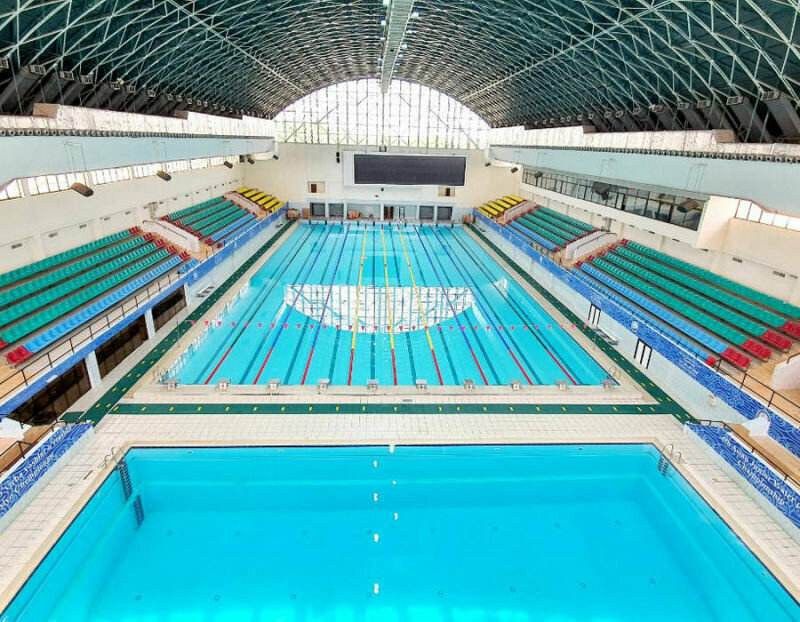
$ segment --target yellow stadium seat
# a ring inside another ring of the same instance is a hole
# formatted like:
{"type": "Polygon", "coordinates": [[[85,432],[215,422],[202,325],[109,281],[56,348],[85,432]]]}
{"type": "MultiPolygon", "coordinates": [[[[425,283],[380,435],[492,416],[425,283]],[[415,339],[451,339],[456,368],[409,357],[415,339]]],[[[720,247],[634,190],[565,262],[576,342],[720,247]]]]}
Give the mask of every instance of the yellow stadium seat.
{"type": "Polygon", "coordinates": [[[240,194],[241,194],[250,190],[250,188],[248,187],[244,187],[244,186],[239,188],[235,191],[240,194]]]}
{"type": "Polygon", "coordinates": [[[483,209],[488,212],[491,217],[495,217],[499,215],[500,213],[498,210],[493,207],[488,203],[482,206],[483,209]]]}
{"type": "Polygon", "coordinates": [[[251,197],[259,193],[259,190],[255,189],[253,189],[242,195],[249,199],[251,197]]]}
{"type": "Polygon", "coordinates": [[[267,195],[263,197],[257,201],[258,204],[263,207],[264,206],[269,202],[275,198],[271,195],[267,194],[267,195]]]}
{"type": "Polygon", "coordinates": [[[258,202],[257,201],[265,196],[265,192],[260,192],[250,197],[250,200],[254,202],[258,202]]]}
{"type": "Polygon", "coordinates": [[[503,200],[508,203],[512,206],[518,205],[520,201],[516,199],[509,195],[510,196],[505,196],[504,195],[503,200]]]}
{"type": "Polygon", "coordinates": [[[274,211],[276,205],[281,202],[278,199],[274,198],[273,199],[264,205],[263,206],[264,209],[268,211],[274,211]]]}
{"type": "Polygon", "coordinates": [[[501,199],[497,199],[496,202],[497,203],[504,209],[508,209],[514,205],[501,199]]]}
{"type": "Polygon", "coordinates": [[[508,195],[512,198],[516,200],[518,201],[516,202],[523,202],[524,200],[523,198],[518,196],[519,195],[515,195],[511,194],[513,195],[508,195]]]}
{"type": "Polygon", "coordinates": [[[489,205],[499,213],[497,214],[502,214],[505,210],[505,208],[495,201],[489,201],[488,205],[489,205]]]}

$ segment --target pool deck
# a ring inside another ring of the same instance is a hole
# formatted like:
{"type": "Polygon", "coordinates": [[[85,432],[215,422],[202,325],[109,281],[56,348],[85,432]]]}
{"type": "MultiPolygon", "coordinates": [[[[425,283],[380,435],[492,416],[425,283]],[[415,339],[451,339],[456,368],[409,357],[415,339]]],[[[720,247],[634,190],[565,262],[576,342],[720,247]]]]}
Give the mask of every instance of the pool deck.
{"type": "Polygon", "coordinates": [[[97,427],[95,436],[43,487],[0,536],[0,609],[3,608],[113,467],[103,461],[115,449],[138,445],[163,446],[344,445],[557,443],[650,442],[661,448],[670,443],[683,455],[679,469],[764,562],[797,599],[800,595],[800,545],[721,469],[699,440],[685,433],[679,422],[671,415],[531,415],[513,414],[413,415],[294,414],[290,415],[117,415],[105,417],[97,427]]]}

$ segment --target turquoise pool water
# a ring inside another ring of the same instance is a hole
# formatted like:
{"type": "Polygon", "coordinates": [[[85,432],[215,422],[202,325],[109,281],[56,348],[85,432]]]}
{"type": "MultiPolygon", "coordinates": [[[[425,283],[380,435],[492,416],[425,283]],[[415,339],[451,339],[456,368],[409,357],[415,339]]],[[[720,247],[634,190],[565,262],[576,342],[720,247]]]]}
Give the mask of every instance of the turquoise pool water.
{"type": "Polygon", "coordinates": [[[648,445],[595,446],[409,447],[346,448],[134,449],[126,456],[133,491],[127,503],[119,472],[112,473],[0,619],[8,621],[168,622],[313,621],[432,621],[441,622],[706,620],[779,622],[800,619],[799,606],[676,472],[659,473],[657,452],[648,445]]]}
{"type": "Polygon", "coordinates": [[[202,337],[188,349],[168,373],[184,384],[213,384],[225,378],[235,384],[266,384],[271,378],[290,385],[313,384],[325,378],[335,385],[364,385],[373,378],[381,385],[412,385],[420,378],[432,385],[459,385],[468,378],[478,385],[507,385],[512,378],[531,385],[551,385],[560,380],[577,385],[599,385],[608,374],[569,336],[576,329],[560,327],[461,227],[448,227],[317,223],[300,225],[258,272],[219,318],[214,319],[202,337]]]}

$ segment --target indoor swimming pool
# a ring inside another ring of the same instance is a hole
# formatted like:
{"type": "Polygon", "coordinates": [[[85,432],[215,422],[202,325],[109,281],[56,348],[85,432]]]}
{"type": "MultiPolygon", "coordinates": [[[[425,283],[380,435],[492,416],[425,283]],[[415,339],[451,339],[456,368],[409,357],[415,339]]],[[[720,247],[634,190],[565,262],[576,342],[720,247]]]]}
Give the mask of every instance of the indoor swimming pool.
{"type": "Polygon", "coordinates": [[[800,619],[799,605],[673,468],[660,469],[659,454],[652,445],[549,445],[541,446],[497,446],[297,448],[133,448],[121,470],[113,470],[0,618],[9,622],[58,622],[363,621],[555,621],[722,620],[779,622],[800,619]]]}
{"type": "Polygon", "coordinates": [[[215,384],[224,380],[234,385],[265,384],[274,379],[285,385],[314,385],[323,379],[334,385],[414,385],[418,379],[430,385],[459,385],[470,379],[477,385],[507,385],[514,379],[525,385],[600,385],[608,374],[569,334],[576,329],[558,324],[463,228],[371,223],[300,224],[219,315],[206,321],[208,325],[164,376],[190,385],[215,384]]]}

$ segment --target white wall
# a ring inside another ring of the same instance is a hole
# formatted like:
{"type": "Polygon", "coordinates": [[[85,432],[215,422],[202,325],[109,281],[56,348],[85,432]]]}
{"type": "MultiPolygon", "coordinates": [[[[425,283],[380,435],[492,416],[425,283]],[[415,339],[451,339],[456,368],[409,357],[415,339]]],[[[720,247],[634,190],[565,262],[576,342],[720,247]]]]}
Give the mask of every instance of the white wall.
{"type": "Polygon", "coordinates": [[[3,225],[0,229],[0,272],[5,272],[39,259],[136,225],[151,217],[147,204],[155,201],[157,205],[156,217],[189,206],[222,194],[241,185],[244,165],[236,164],[233,169],[221,166],[173,174],[170,183],[154,176],[135,180],[93,186],[94,196],[86,198],[70,190],[21,199],[6,200],[2,203],[3,225]]]}
{"type": "Polygon", "coordinates": [[[391,149],[392,153],[417,153],[467,155],[466,186],[455,188],[455,197],[439,197],[437,186],[386,187],[382,189],[374,186],[345,186],[344,181],[344,158],[340,157],[340,163],[336,162],[336,151],[376,151],[375,148],[289,143],[281,143],[278,147],[279,160],[263,160],[245,167],[245,184],[268,192],[284,201],[295,203],[307,203],[311,201],[358,201],[397,204],[415,204],[419,203],[474,207],[493,199],[512,193],[518,193],[521,177],[521,169],[513,175],[508,168],[484,167],[484,152],[479,150],[405,150],[391,149]],[[325,193],[310,194],[308,190],[308,182],[325,182],[325,193]]]}

